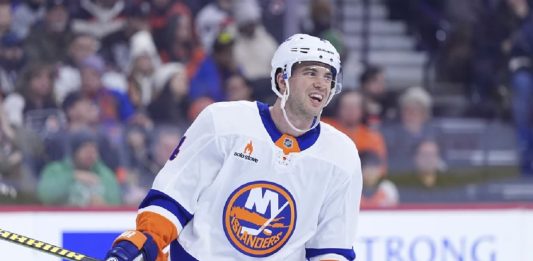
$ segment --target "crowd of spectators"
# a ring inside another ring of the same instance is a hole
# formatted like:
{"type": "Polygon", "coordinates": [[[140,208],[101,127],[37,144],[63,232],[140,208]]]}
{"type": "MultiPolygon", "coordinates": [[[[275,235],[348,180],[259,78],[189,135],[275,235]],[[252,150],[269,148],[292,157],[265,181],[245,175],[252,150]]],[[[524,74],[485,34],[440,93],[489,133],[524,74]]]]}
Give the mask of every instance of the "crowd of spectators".
{"type": "Polygon", "coordinates": [[[263,10],[259,2],[254,0],[181,1],[169,0],[138,1],[134,0],[16,0],[0,2],[0,142],[2,146],[0,161],[0,184],[2,201],[13,199],[18,203],[36,203],[77,206],[136,205],[141,201],[159,170],[166,161],[183,132],[205,106],[217,101],[238,100],[269,99],[270,93],[260,89],[269,89],[270,59],[279,43],[262,23],[262,15],[272,10],[263,10]]]}
{"type": "Polygon", "coordinates": [[[532,68],[533,50],[533,0],[474,0],[470,1],[450,0],[445,1],[433,0],[385,0],[391,18],[407,23],[409,33],[417,38],[417,45],[420,50],[427,51],[436,70],[436,81],[459,85],[466,97],[468,104],[462,116],[504,120],[512,122],[516,129],[520,173],[530,177],[533,172],[533,110],[532,105],[533,93],[532,68]]]}
{"type": "MultiPolygon", "coordinates": [[[[163,166],[185,130],[203,108],[217,101],[248,100],[275,101],[270,89],[270,60],[279,43],[281,28],[274,22],[264,23],[264,17],[277,17],[283,13],[284,1],[229,0],[201,1],[169,0],[16,0],[10,1],[0,0],[0,165],[0,202],[79,206],[139,205],[159,169],[163,166]]],[[[446,170],[432,124],[432,99],[425,88],[415,86],[398,93],[391,93],[387,88],[383,68],[369,64],[359,76],[359,82],[344,82],[345,90],[327,110],[323,120],[339,129],[354,141],[360,152],[364,182],[362,206],[367,207],[389,207],[404,202],[447,198],[440,195],[454,190],[440,174],[446,170]]],[[[331,24],[334,16],[333,0],[310,0],[310,18],[301,24],[300,31],[331,40],[346,61],[346,46],[341,33],[331,24]]],[[[526,86],[533,82],[529,70],[516,69],[513,75],[516,90],[531,92],[526,86]]],[[[533,141],[527,119],[518,119],[519,131],[530,143],[523,153],[532,153],[533,141]]],[[[525,114],[528,105],[523,94],[516,94],[516,111],[525,114]]],[[[523,40],[527,43],[529,25],[524,24],[523,40]]],[[[437,49],[436,43],[428,43],[428,48],[437,49]]]]}

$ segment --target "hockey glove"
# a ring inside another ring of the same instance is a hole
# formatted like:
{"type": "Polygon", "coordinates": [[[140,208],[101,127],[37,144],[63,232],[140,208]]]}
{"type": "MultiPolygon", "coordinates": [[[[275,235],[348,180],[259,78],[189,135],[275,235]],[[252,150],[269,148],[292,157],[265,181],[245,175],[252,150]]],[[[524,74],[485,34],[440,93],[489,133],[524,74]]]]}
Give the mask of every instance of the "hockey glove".
{"type": "Polygon", "coordinates": [[[132,230],[130,231],[126,231],[123,233],[114,241],[112,249],[107,252],[105,261],[155,261],[157,257],[158,253],[158,248],[156,244],[150,235],[137,231],[132,230]]]}

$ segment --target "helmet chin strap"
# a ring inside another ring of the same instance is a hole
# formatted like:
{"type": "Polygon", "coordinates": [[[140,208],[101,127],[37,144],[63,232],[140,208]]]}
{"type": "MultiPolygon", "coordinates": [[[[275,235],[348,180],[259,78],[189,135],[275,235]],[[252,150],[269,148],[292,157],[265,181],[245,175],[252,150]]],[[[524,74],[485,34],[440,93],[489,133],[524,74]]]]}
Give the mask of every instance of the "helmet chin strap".
{"type": "Polygon", "coordinates": [[[322,110],[320,111],[319,115],[314,117],[313,122],[311,127],[307,129],[302,129],[298,128],[292,124],[287,115],[285,108],[286,103],[290,93],[290,90],[289,81],[285,79],[285,83],[287,87],[284,93],[282,94],[281,99],[281,108],[285,120],[292,129],[298,132],[304,133],[315,128],[320,122],[320,116],[322,112],[322,110]]]}

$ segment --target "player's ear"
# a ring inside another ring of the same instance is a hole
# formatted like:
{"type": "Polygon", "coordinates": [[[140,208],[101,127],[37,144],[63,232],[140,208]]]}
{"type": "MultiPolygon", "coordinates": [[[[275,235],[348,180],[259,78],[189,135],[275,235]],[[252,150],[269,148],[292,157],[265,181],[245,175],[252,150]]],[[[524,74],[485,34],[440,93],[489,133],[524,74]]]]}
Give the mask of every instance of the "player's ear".
{"type": "Polygon", "coordinates": [[[284,93],[286,88],[286,84],[284,79],[284,75],[283,72],[280,71],[279,73],[276,73],[276,79],[277,87],[280,93],[284,93]]]}

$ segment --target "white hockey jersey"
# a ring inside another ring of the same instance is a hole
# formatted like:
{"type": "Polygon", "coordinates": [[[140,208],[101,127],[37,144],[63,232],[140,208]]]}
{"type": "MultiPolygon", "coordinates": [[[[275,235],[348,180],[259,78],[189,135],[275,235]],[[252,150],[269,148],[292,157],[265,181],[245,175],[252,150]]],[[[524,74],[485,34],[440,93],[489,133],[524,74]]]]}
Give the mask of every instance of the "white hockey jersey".
{"type": "MultiPolygon", "coordinates": [[[[297,138],[278,132],[270,115],[268,105],[258,102],[247,102],[241,101],[216,103],[206,108],[186,132],[168,161],[158,174],[152,188],[140,206],[137,223],[143,223],[146,230],[149,217],[156,214],[168,219],[179,236],[170,245],[171,260],[262,260],[352,260],[356,257],[353,248],[356,231],[362,185],[360,161],[355,145],[349,138],[324,122],[297,138]]],[[[155,221],[151,226],[162,226],[155,221]]]]}

